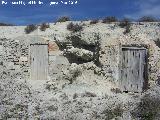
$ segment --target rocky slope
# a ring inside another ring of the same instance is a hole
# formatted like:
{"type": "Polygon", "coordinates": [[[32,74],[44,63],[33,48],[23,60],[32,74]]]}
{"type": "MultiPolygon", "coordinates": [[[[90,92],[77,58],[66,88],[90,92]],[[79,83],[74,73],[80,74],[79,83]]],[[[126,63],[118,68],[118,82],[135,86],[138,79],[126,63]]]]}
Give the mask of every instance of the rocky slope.
{"type": "MultiPolygon", "coordinates": [[[[137,44],[139,39],[143,40],[138,43],[140,44],[144,42],[149,44],[153,44],[155,50],[150,52],[154,53],[151,57],[153,65],[158,63],[154,61],[159,61],[159,46],[153,41],[158,41],[160,38],[160,23],[133,23],[131,26],[131,32],[127,34],[124,34],[125,29],[118,26],[118,23],[109,24],[99,23],[91,25],[89,21],[84,22],[73,22],[83,25],[83,31],[80,33],[74,33],[74,35],[78,36],[83,44],[83,48],[78,48],[75,43],[66,51],[81,58],[86,62],[78,63],[66,63],[66,65],[59,65],[52,70],[53,72],[48,81],[34,81],[23,79],[23,73],[19,71],[12,73],[8,70],[9,65],[4,63],[0,64],[1,71],[0,72],[0,119],[5,120],[12,120],[16,119],[20,120],[25,119],[32,120],[36,119],[49,120],[136,120],[159,120],[160,116],[160,105],[158,104],[160,101],[160,88],[159,84],[152,84],[149,89],[141,93],[124,93],[119,90],[113,82],[112,84],[113,79],[109,73],[105,74],[103,70],[95,63],[93,55],[92,46],[97,44],[97,33],[101,39],[100,44],[103,52],[106,44],[117,42],[116,40],[126,43],[133,39],[137,44]],[[59,70],[58,74],[53,73],[55,69],[59,70]]],[[[68,21],[63,23],[50,24],[50,28],[47,28],[45,32],[41,31],[38,29],[27,35],[24,31],[25,26],[21,26],[1,27],[0,34],[0,38],[4,38],[16,40],[21,36],[24,39],[31,35],[40,36],[51,41],[57,41],[63,43],[68,42],[67,39],[73,33],[67,30],[68,21]]],[[[154,76],[154,70],[156,70],[156,76],[159,72],[157,65],[152,71],[154,76]]],[[[157,77],[151,77],[154,78],[151,82],[157,81],[157,77]]],[[[65,49],[57,54],[61,54],[66,52],[65,49]]],[[[100,60],[103,64],[103,59],[100,60]]]]}

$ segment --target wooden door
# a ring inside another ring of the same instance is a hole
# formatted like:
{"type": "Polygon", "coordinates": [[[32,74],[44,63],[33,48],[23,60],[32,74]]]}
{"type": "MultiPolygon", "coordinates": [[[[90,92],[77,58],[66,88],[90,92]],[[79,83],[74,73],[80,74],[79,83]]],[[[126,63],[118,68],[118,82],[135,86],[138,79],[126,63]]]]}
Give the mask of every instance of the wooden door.
{"type": "Polygon", "coordinates": [[[146,78],[145,77],[147,73],[146,68],[146,49],[127,48],[123,48],[122,51],[122,63],[121,76],[121,80],[120,84],[121,88],[123,91],[140,92],[143,90],[144,83],[146,78]]]}
{"type": "Polygon", "coordinates": [[[48,72],[48,45],[44,44],[31,44],[30,47],[30,61],[31,65],[30,68],[31,66],[30,76],[31,80],[47,80],[48,72]]]}

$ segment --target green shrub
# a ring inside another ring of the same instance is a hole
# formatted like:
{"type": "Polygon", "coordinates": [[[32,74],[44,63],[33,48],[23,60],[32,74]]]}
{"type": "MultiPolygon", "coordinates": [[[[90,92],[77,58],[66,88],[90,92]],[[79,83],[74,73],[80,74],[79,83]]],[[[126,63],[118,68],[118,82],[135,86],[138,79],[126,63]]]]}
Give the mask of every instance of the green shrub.
{"type": "Polygon", "coordinates": [[[67,30],[74,32],[78,32],[83,30],[83,29],[82,25],[77,24],[73,24],[72,22],[67,25],[67,30]]]}
{"type": "Polygon", "coordinates": [[[43,23],[42,23],[40,27],[41,32],[42,31],[45,31],[48,27],[49,29],[49,24],[43,23]]]}
{"type": "Polygon", "coordinates": [[[155,18],[150,16],[145,16],[141,17],[138,21],[139,22],[155,22],[159,21],[155,18]]]}
{"type": "Polygon", "coordinates": [[[102,23],[106,23],[117,22],[119,20],[117,18],[113,16],[111,16],[104,18],[102,21],[102,23]]]}
{"type": "Polygon", "coordinates": [[[33,24],[29,25],[25,28],[25,33],[28,34],[32,32],[37,29],[37,26],[33,24]]]}
{"type": "Polygon", "coordinates": [[[62,16],[64,17],[60,17],[57,21],[58,22],[63,22],[70,21],[70,18],[67,16],[62,16]]]}

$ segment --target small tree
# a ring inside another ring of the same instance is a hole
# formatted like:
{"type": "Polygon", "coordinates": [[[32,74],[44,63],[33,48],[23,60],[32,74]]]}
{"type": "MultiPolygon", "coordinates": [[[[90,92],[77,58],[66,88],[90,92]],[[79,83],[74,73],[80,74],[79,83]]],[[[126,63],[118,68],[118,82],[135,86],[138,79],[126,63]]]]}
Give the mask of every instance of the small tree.
{"type": "Polygon", "coordinates": [[[42,23],[40,27],[41,32],[42,31],[45,31],[48,27],[49,29],[49,24],[43,23],[42,23]]]}
{"type": "Polygon", "coordinates": [[[64,17],[60,17],[57,21],[58,22],[63,22],[70,21],[70,18],[67,16],[62,16],[64,17]]]}
{"type": "Polygon", "coordinates": [[[117,22],[119,20],[117,18],[113,16],[109,16],[109,17],[104,18],[102,22],[102,23],[106,23],[117,22]]]}
{"type": "Polygon", "coordinates": [[[37,26],[33,24],[29,25],[25,28],[25,33],[28,34],[32,32],[37,29],[37,26]]]}

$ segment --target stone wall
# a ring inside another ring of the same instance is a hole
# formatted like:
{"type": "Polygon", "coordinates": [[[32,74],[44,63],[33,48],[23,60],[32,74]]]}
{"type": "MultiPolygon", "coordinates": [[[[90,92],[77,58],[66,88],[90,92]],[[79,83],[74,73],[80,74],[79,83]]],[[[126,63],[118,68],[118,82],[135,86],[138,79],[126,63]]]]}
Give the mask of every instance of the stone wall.
{"type": "Polygon", "coordinates": [[[105,73],[106,77],[108,75],[109,78],[111,75],[114,80],[113,82],[117,84],[120,78],[120,68],[122,67],[121,64],[122,48],[123,46],[134,47],[143,47],[147,48],[148,54],[147,58],[148,62],[148,76],[149,82],[150,84],[154,82],[154,84],[160,74],[160,68],[159,64],[160,58],[160,48],[157,46],[155,44],[153,40],[147,39],[133,38],[129,36],[121,36],[121,37],[108,40],[110,39],[108,38],[107,38],[103,40],[102,38],[102,42],[103,44],[101,46],[100,57],[100,61],[103,67],[102,68],[105,73]]]}
{"type": "Polygon", "coordinates": [[[5,71],[6,71],[11,75],[17,73],[17,75],[16,77],[20,78],[29,79],[30,77],[30,52],[29,47],[30,49],[30,44],[34,44],[37,42],[33,41],[35,42],[30,41],[34,39],[36,40],[38,39],[37,43],[47,43],[49,47],[48,46],[49,60],[49,72],[50,76],[53,72],[56,72],[52,69],[56,67],[56,65],[64,64],[68,64],[66,58],[64,58],[55,42],[51,41],[45,41],[47,40],[42,41],[42,38],[36,37],[38,38],[29,38],[31,37],[23,38],[21,37],[13,40],[11,39],[1,39],[0,42],[1,42],[0,49],[1,49],[0,62],[6,69],[5,71]],[[24,39],[26,39],[26,41],[22,40],[24,39]]]}

